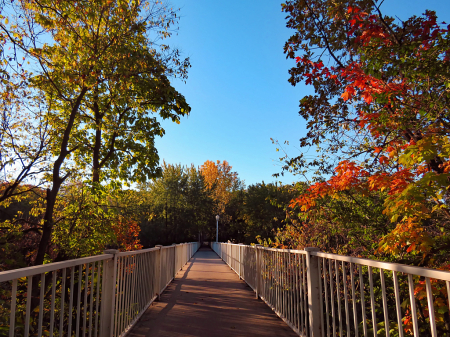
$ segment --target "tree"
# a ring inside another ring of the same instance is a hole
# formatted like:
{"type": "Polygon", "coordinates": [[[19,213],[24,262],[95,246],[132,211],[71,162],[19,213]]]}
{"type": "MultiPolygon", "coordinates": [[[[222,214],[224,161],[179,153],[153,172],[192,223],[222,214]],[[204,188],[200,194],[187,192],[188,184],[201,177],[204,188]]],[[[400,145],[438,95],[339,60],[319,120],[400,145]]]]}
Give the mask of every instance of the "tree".
{"type": "Polygon", "coordinates": [[[205,224],[213,206],[209,193],[205,188],[203,177],[193,165],[187,167],[180,165],[171,165],[164,162],[162,166],[162,176],[140,186],[139,195],[141,200],[144,200],[141,212],[142,216],[141,221],[141,238],[144,245],[149,247],[158,244],[190,241],[198,239],[199,232],[205,230],[205,224]]]}
{"type": "Polygon", "coordinates": [[[51,243],[52,247],[49,260],[62,260],[99,254],[108,246],[113,246],[122,251],[133,250],[143,248],[138,239],[140,229],[137,220],[131,213],[136,209],[139,202],[138,198],[130,191],[122,190],[118,184],[111,183],[107,185],[96,185],[94,191],[91,184],[77,182],[63,185],[55,206],[55,218],[58,220],[54,227],[51,243]]]}
{"type": "Polygon", "coordinates": [[[163,163],[163,170],[161,178],[155,178],[144,187],[148,192],[147,200],[148,216],[153,228],[151,236],[156,237],[151,241],[154,245],[156,242],[155,238],[159,238],[159,242],[168,243],[179,242],[178,234],[180,223],[183,219],[183,215],[185,208],[185,195],[187,183],[187,178],[184,173],[184,168],[180,165],[174,165],[163,163]]]}
{"type": "Polygon", "coordinates": [[[192,223],[191,227],[196,230],[195,234],[200,233],[202,241],[208,231],[208,224],[211,219],[210,216],[214,203],[209,190],[206,187],[203,175],[201,173],[193,164],[192,166],[186,168],[186,174],[188,178],[187,185],[186,204],[188,208],[188,211],[186,215],[186,220],[192,223]]]}
{"type": "MultiPolygon", "coordinates": [[[[51,139],[49,132],[49,125],[46,115],[49,108],[40,95],[36,95],[30,85],[31,72],[25,69],[26,58],[21,55],[11,39],[11,35],[15,33],[15,40],[22,41],[23,35],[13,31],[12,24],[7,17],[2,15],[0,10],[0,111],[0,139],[2,146],[2,150],[0,154],[0,203],[7,203],[23,199],[25,194],[37,191],[43,184],[45,180],[41,178],[43,173],[48,169],[47,154],[48,146],[51,139]]],[[[0,0],[0,7],[7,12],[13,13],[17,6],[15,2],[10,4],[0,0]]],[[[29,22],[29,26],[33,26],[33,22],[29,22]]]]}
{"type": "Polygon", "coordinates": [[[239,181],[237,173],[231,171],[232,168],[227,161],[220,162],[218,159],[216,163],[208,160],[200,167],[200,171],[205,180],[206,188],[212,193],[212,197],[216,204],[214,211],[215,214],[223,214],[225,210],[225,206],[229,203],[232,191],[238,189],[238,186],[243,183],[239,181]]]}
{"type": "Polygon", "coordinates": [[[49,137],[53,141],[46,146],[51,158],[47,177],[49,186],[46,197],[46,205],[42,226],[42,234],[35,263],[43,263],[55,223],[54,212],[59,192],[66,182],[79,170],[90,176],[94,184],[106,178],[128,181],[144,181],[159,174],[157,151],[154,147],[154,137],[165,133],[153,113],[179,123],[179,117],[188,113],[190,109],[183,97],[170,85],[169,77],[178,76],[185,78],[189,62],[180,60],[178,50],[171,51],[167,45],[158,44],[158,40],[170,35],[169,27],[176,21],[176,13],[158,2],[144,1],[90,1],[64,2],[53,0],[21,0],[20,5],[21,21],[12,30],[4,24],[0,25],[3,35],[26,55],[38,70],[30,80],[32,91],[35,97],[43,97],[48,108],[44,117],[49,126],[49,137]],[[42,34],[53,42],[43,43],[39,39],[42,34]],[[29,22],[36,22],[40,27],[29,26],[29,22]]]}
{"type": "Polygon", "coordinates": [[[297,66],[291,69],[290,83],[295,84],[306,78],[305,84],[313,84],[316,94],[304,97],[300,102],[300,114],[308,120],[309,133],[301,139],[301,146],[325,145],[322,158],[307,164],[301,156],[288,162],[302,167],[317,166],[326,179],[316,182],[292,204],[307,213],[326,197],[340,198],[350,191],[366,195],[373,192],[387,192],[383,211],[396,226],[380,242],[379,251],[396,256],[407,254],[418,257],[421,265],[440,266],[446,261],[450,238],[447,234],[450,227],[448,207],[449,179],[447,169],[449,157],[449,114],[448,110],[449,90],[449,49],[450,37],[448,28],[438,23],[435,12],[428,11],[421,17],[414,17],[402,22],[382,14],[380,1],[321,1],[300,0],[286,2],[282,9],[288,13],[288,26],[297,30],[284,47],[287,56],[296,60],[297,66]],[[299,50],[303,51],[303,55],[296,55],[299,50]],[[332,178],[326,178],[332,172],[332,178]]]}
{"type": "MultiPolygon", "coordinates": [[[[179,117],[187,114],[190,110],[183,97],[170,84],[168,76],[180,76],[185,78],[189,64],[188,60],[181,61],[177,50],[171,51],[167,45],[157,46],[150,38],[151,30],[158,30],[159,39],[170,35],[168,26],[176,20],[176,12],[147,1],[126,3],[107,1],[64,3],[50,0],[26,3],[27,9],[32,9],[32,18],[42,25],[58,43],[34,48],[31,52],[43,66],[43,74],[35,78],[36,85],[44,91],[48,100],[53,102],[55,115],[52,120],[60,121],[59,117],[68,111],[68,102],[80,100],[73,123],[72,133],[68,143],[73,158],[82,169],[91,168],[92,181],[99,182],[102,170],[107,172],[106,177],[142,181],[158,174],[157,164],[158,158],[153,138],[164,133],[154,114],[179,122],[179,117]]],[[[58,130],[59,124],[53,126],[58,130]]]]}
{"type": "Polygon", "coordinates": [[[223,238],[223,234],[228,232],[228,227],[226,230],[225,226],[229,225],[233,219],[233,215],[227,212],[227,207],[235,194],[234,192],[244,189],[244,182],[239,179],[237,172],[231,171],[232,167],[225,160],[221,162],[218,160],[215,162],[207,160],[199,169],[204,180],[206,189],[210,194],[213,201],[213,206],[210,210],[211,212],[208,218],[209,237],[212,238],[216,236],[215,227],[216,223],[215,218],[216,214],[220,216],[219,227],[219,237],[223,238]]]}
{"type": "Polygon", "coordinates": [[[296,193],[289,185],[267,184],[263,182],[249,186],[243,196],[243,199],[238,211],[239,217],[245,222],[241,226],[241,231],[244,232],[244,242],[249,244],[255,242],[256,238],[260,237],[273,242],[277,229],[281,229],[285,226],[286,216],[286,206],[296,193]]]}

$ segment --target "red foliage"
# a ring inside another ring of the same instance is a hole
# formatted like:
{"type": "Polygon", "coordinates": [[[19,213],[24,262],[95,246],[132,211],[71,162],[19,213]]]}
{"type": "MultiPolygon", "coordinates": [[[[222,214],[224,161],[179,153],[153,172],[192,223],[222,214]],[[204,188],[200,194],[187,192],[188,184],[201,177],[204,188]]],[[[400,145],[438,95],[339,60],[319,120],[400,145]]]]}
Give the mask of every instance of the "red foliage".
{"type": "Polygon", "coordinates": [[[316,200],[327,196],[336,197],[338,193],[347,190],[355,190],[364,194],[373,191],[386,191],[388,195],[385,212],[395,221],[402,219],[391,237],[392,241],[384,244],[384,251],[403,248],[408,252],[414,251],[425,252],[430,248],[429,237],[422,231],[420,223],[429,217],[430,209],[425,204],[433,200],[442,209],[443,191],[448,190],[450,178],[445,176],[450,170],[450,143],[445,122],[438,118],[447,111],[444,105],[436,118],[429,112],[435,109],[444,92],[445,77],[435,83],[431,83],[443,67],[448,67],[450,53],[447,42],[449,27],[441,28],[434,12],[427,11],[424,17],[415,19],[405,29],[409,29],[409,45],[401,43],[379,16],[366,13],[357,7],[348,7],[346,19],[351,28],[348,32],[359,54],[337,68],[324,66],[323,61],[313,62],[308,56],[296,57],[306,84],[323,85],[331,80],[344,89],[340,97],[345,102],[357,105],[360,110],[354,120],[356,127],[354,133],[369,132],[372,138],[367,143],[375,144],[373,151],[375,164],[371,167],[348,160],[341,161],[335,170],[335,175],[326,181],[315,183],[304,193],[290,203],[291,207],[299,206],[304,213],[317,204],[316,200]],[[410,237],[416,237],[418,241],[409,245],[400,231],[408,232],[410,237]],[[410,62],[407,69],[402,60],[403,56],[410,62]],[[422,62],[427,64],[427,68],[420,69],[422,62]],[[424,188],[428,191],[420,195],[424,188]]]}
{"type": "Polygon", "coordinates": [[[117,238],[117,242],[121,251],[130,251],[142,249],[143,246],[140,243],[139,239],[140,227],[136,221],[119,216],[116,223],[113,226],[114,234],[115,232],[117,238]]]}

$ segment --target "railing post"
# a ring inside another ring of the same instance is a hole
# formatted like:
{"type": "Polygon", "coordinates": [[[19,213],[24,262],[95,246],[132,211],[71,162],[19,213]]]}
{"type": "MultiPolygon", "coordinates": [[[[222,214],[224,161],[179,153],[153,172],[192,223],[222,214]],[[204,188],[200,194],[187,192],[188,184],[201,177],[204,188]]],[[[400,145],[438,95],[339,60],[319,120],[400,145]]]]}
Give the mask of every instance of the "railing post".
{"type": "Polygon", "coordinates": [[[156,269],[158,273],[157,282],[157,294],[158,302],[160,299],[161,291],[162,287],[161,283],[162,273],[162,245],[156,245],[155,247],[159,248],[158,253],[157,261],[158,261],[157,269],[156,269]]]}
{"type": "Polygon", "coordinates": [[[174,265],[173,272],[174,270],[173,277],[174,280],[177,272],[177,244],[174,243],[174,244],[171,245],[174,246],[174,265]]]}
{"type": "Polygon", "coordinates": [[[227,241],[225,251],[225,256],[226,260],[225,262],[229,265],[230,260],[229,257],[229,244],[227,241]]]}
{"type": "Polygon", "coordinates": [[[241,263],[242,265],[241,256],[241,246],[244,244],[240,243],[239,242],[238,250],[239,254],[238,252],[238,260],[239,268],[239,272],[238,274],[240,279],[242,279],[241,274],[241,263]]]}
{"type": "Polygon", "coordinates": [[[260,292],[261,288],[260,280],[261,268],[260,264],[261,260],[260,253],[260,247],[263,247],[259,244],[256,244],[255,246],[256,266],[255,280],[256,294],[256,299],[260,298],[259,297],[260,292]]]}
{"type": "Polygon", "coordinates": [[[231,263],[230,268],[233,269],[236,265],[235,266],[236,257],[234,245],[232,244],[230,247],[231,259],[231,263]]]}
{"type": "Polygon", "coordinates": [[[181,262],[180,264],[181,268],[183,267],[186,259],[185,258],[185,243],[181,243],[181,262]]]}
{"type": "Polygon", "coordinates": [[[319,292],[319,283],[321,280],[319,273],[319,259],[317,256],[311,255],[311,252],[315,252],[319,251],[319,248],[309,247],[305,247],[306,255],[307,279],[308,298],[309,316],[309,322],[311,337],[320,337],[322,328],[321,325],[320,314],[321,316],[320,307],[321,295],[319,292]]]}
{"type": "Polygon", "coordinates": [[[228,265],[228,243],[225,243],[225,255],[224,253],[225,259],[225,261],[228,265]]]}
{"type": "Polygon", "coordinates": [[[105,260],[103,266],[103,278],[101,299],[100,328],[100,337],[109,337],[113,336],[114,319],[115,299],[116,285],[117,263],[117,254],[119,251],[114,249],[104,250],[104,254],[112,254],[114,255],[112,259],[105,260]]]}
{"type": "Polygon", "coordinates": [[[229,266],[229,245],[227,242],[225,248],[225,254],[226,262],[229,266]]]}

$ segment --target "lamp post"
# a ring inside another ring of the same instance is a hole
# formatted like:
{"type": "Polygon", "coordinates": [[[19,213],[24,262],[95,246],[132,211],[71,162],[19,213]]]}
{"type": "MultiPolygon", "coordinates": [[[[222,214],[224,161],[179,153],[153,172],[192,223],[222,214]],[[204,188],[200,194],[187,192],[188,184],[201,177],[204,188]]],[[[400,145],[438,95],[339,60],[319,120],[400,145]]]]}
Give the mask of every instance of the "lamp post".
{"type": "Polygon", "coordinates": [[[216,242],[218,242],[218,227],[219,215],[216,215],[216,242]]]}

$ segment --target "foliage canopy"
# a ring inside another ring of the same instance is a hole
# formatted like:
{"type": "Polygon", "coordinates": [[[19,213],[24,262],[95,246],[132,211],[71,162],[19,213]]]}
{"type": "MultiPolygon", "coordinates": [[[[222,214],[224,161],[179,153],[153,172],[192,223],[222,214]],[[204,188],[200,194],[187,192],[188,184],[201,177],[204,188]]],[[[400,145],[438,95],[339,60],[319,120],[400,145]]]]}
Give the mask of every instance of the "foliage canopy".
{"type": "MultiPolygon", "coordinates": [[[[377,205],[382,205],[383,214],[395,227],[386,224],[385,233],[379,243],[378,252],[398,257],[408,255],[421,257],[423,264],[439,266],[446,261],[450,238],[447,234],[450,227],[450,214],[448,210],[449,190],[449,119],[448,102],[450,98],[449,85],[450,38],[449,29],[445,23],[439,23],[435,12],[427,11],[421,16],[402,21],[383,15],[380,1],[358,0],[291,0],[282,5],[288,16],[287,26],[296,30],[285,46],[285,54],[298,64],[290,70],[290,82],[294,85],[302,81],[314,87],[316,94],[303,97],[300,102],[300,113],[308,122],[308,134],[300,139],[301,147],[317,146],[322,156],[308,163],[303,155],[287,160],[286,165],[300,172],[308,168],[315,168],[320,177],[291,202],[291,207],[298,207],[300,212],[306,216],[317,214],[318,210],[331,202],[349,200],[356,205],[361,196],[378,196],[377,205]]],[[[365,213],[372,218],[370,212],[365,213]]]]}

